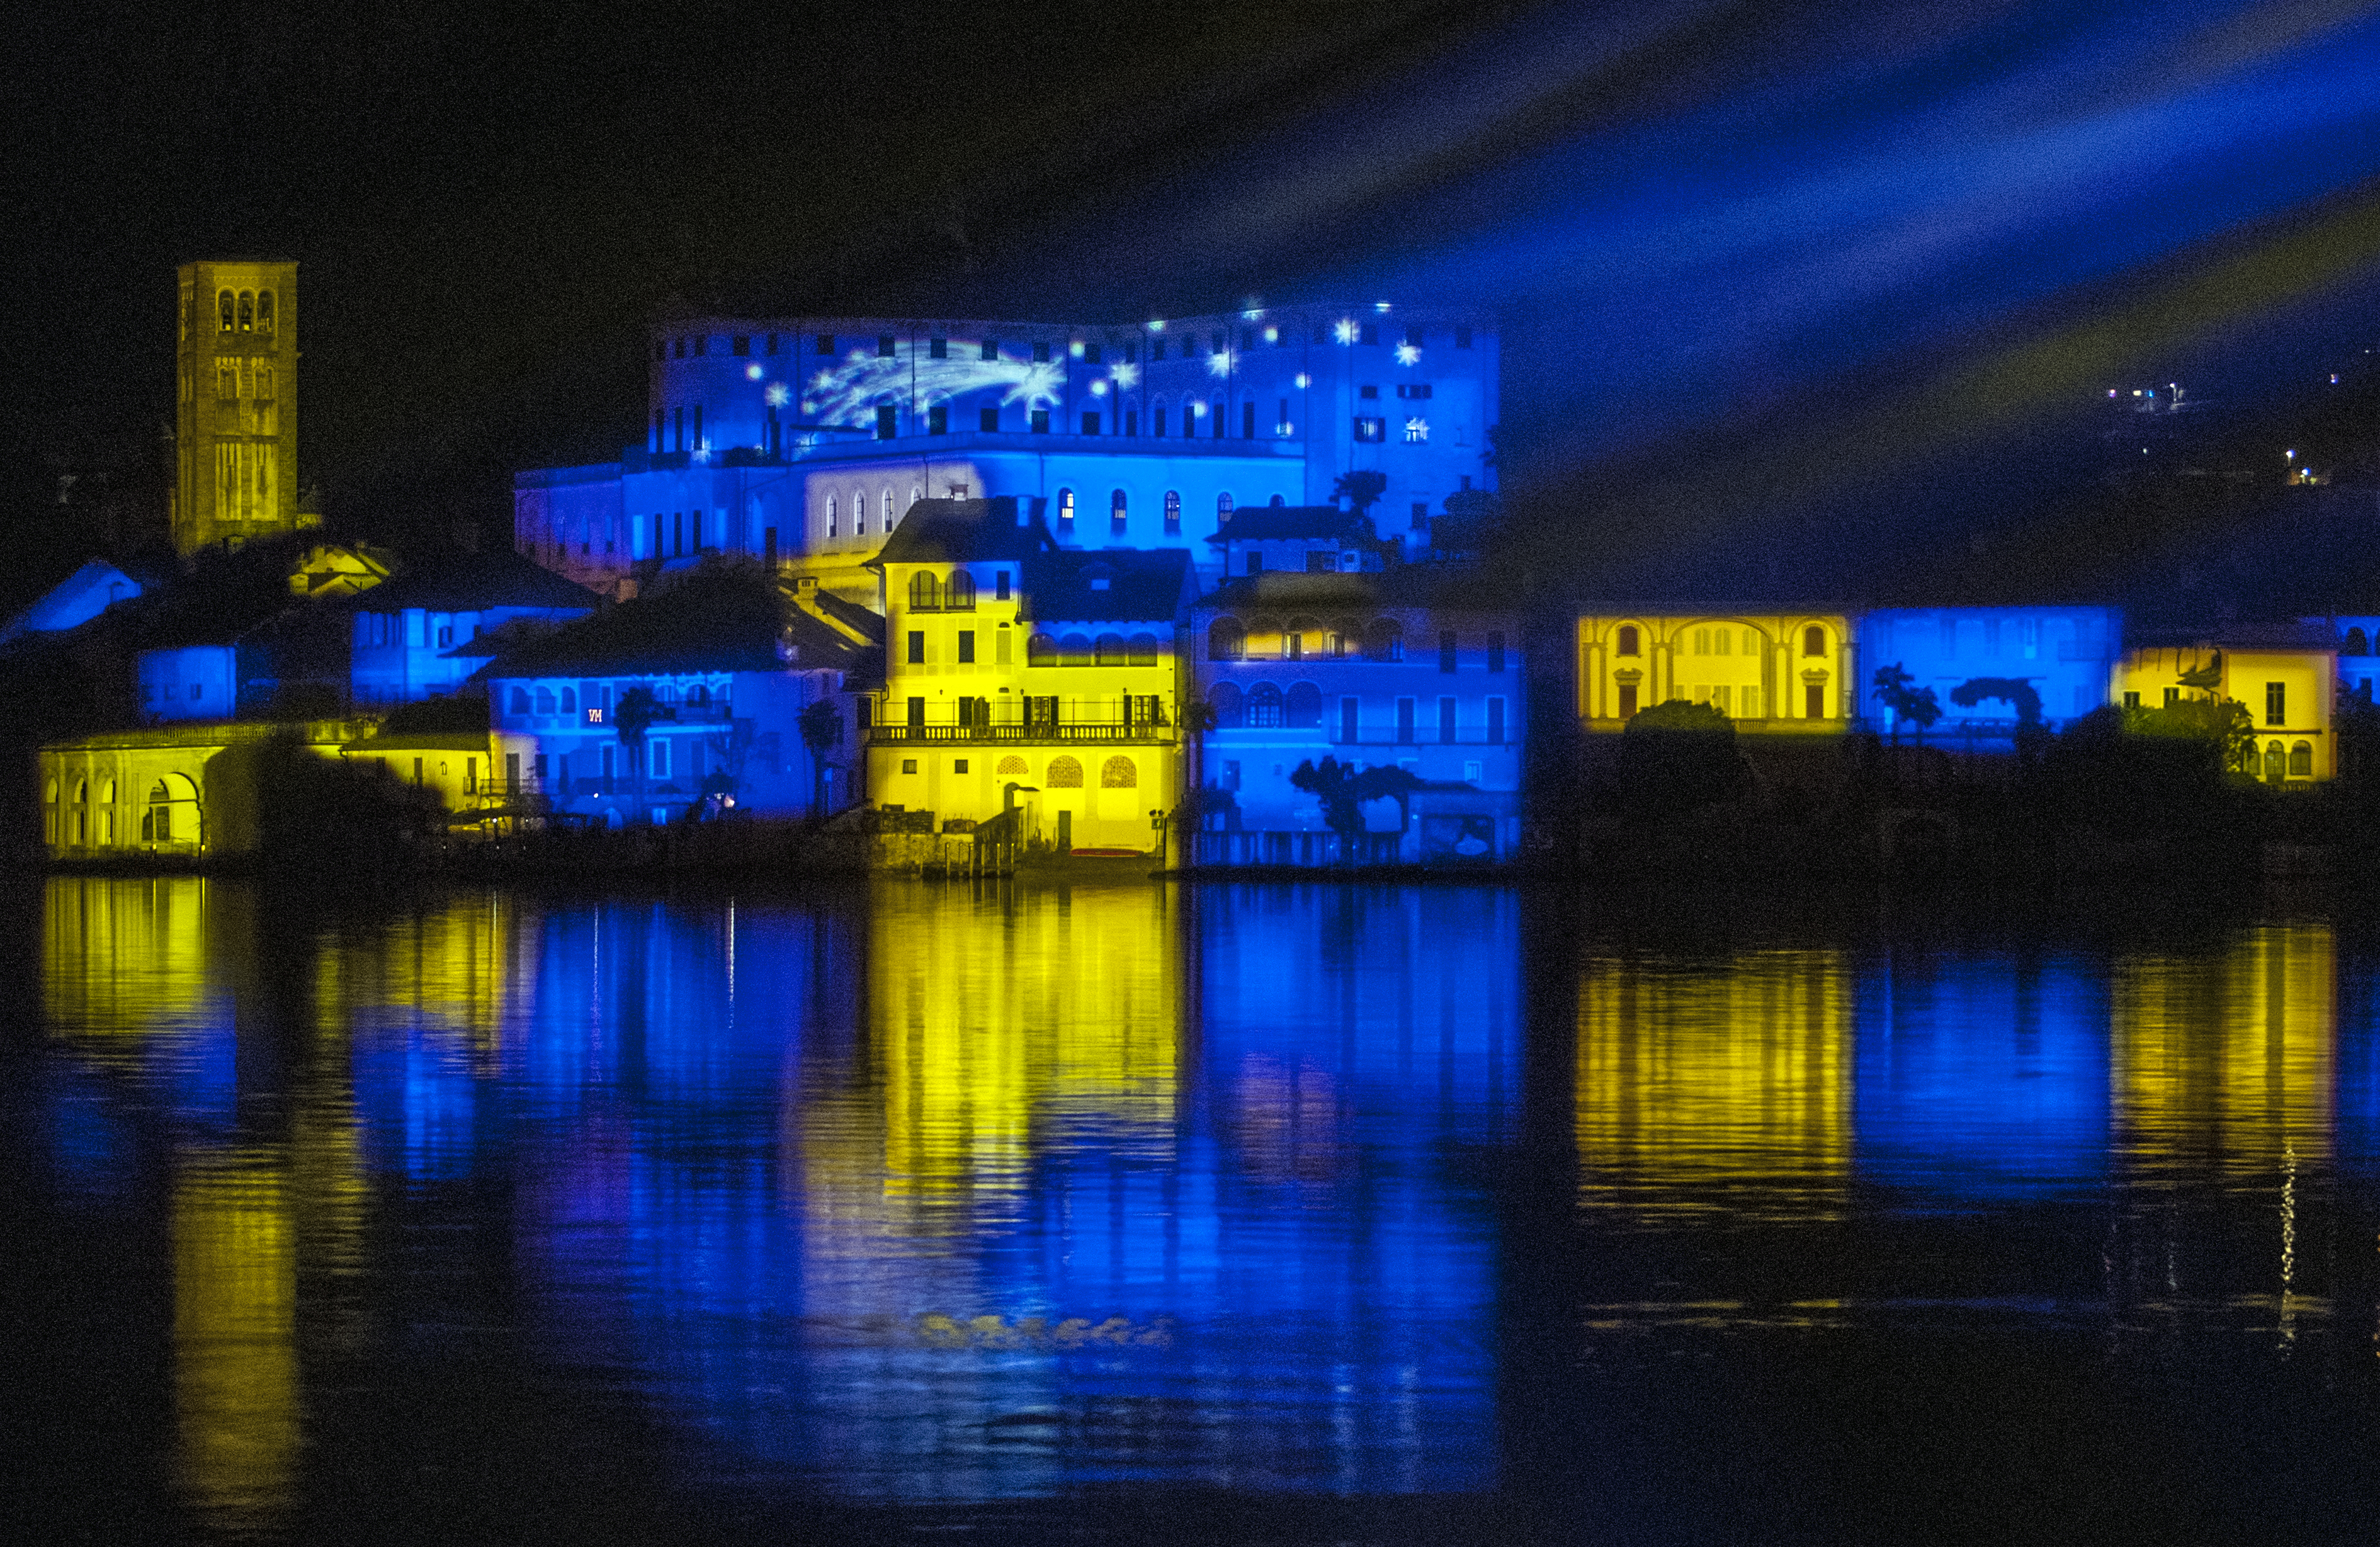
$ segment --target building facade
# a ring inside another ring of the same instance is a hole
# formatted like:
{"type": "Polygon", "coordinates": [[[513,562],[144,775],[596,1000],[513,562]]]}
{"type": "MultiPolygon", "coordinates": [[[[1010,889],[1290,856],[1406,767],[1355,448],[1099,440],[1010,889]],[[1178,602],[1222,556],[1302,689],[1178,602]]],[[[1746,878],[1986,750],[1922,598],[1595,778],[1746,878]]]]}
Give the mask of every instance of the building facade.
{"type": "Polygon", "coordinates": [[[1860,615],[1856,635],[1870,692],[1859,713],[1889,728],[1892,713],[1873,696],[1874,673],[1896,664],[1910,675],[1912,688],[1932,688],[1943,713],[1937,732],[2000,737],[2010,733],[2022,715],[2011,685],[2020,683],[2034,693],[2041,722],[2052,729],[2107,704],[2112,671],[2122,652],[2123,618],[2117,609],[2082,605],[1877,609],[1860,615]],[[1972,683],[1992,690],[1990,695],[1969,691],[1973,703],[1961,704],[1955,698],[1972,683]]]}
{"type": "Polygon", "coordinates": [[[1200,854],[1217,860],[1310,864],[1329,822],[1318,794],[1293,783],[1300,764],[1402,768],[1420,783],[1402,801],[1375,800],[1364,812],[1375,856],[1413,861],[1500,859],[1514,852],[1521,839],[1521,792],[1526,700],[1518,617],[1499,605],[1483,575],[1465,566],[1415,565],[1366,571],[1357,566],[1373,556],[1366,539],[1329,535],[1320,522],[1296,554],[1286,534],[1269,528],[1235,562],[1256,555],[1265,566],[1229,581],[1200,603],[1193,615],[1196,692],[1212,721],[1198,752],[1203,828],[1260,836],[1226,840],[1202,834],[1200,854]]]}
{"type": "Polygon", "coordinates": [[[1831,614],[1677,614],[1613,612],[1581,615],[1576,625],[1577,711],[1584,729],[1617,733],[1637,712],[1661,702],[1682,700],[1712,705],[1736,721],[1741,732],[1796,736],[1839,732],[1862,713],[1859,651],[1848,616],[1831,614]]]}
{"type": "Polygon", "coordinates": [[[1146,852],[1156,846],[1183,790],[1182,664],[1176,626],[1196,594],[1187,550],[1065,550],[1031,506],[1003,496],[987,500],[926,500],[912,508],[877,559],[886,626],[884,680],[867,729],[869,799],[882,810],[930,813],[941,831],[964,831],[1015,810],[1023,838],[1066,851],[1146,852]]]}
{"type": "Polygon", "coordinates": [[[2246,770],[2265,783],[2280,786],[2329,780],[2338,774],[2338,744],[2333,725],[2338,675],[2338,644],[2327,626],[2288,623],[2267,626],[2241,626],[2202,635],[2137,642],[2118,661],[2111,686],[2117,702],[2128,709],[2162,709],[2201,696],[2237,701],[2245,708],[2255,735],[2253,765],[2246,770]]]}
{"type": "Polygon", "coordinates": [[[1400,311],[1379,303],[1359,307],[1300,307],[1128,324],[849,318],[675,318],[652,326],[647,434],[615,464],[525,472],[516,480],[516,546],[599,590],[616,586],[638,562],[721,552],[828,560],[870,554],[917,499],[1042,499],[1051,534],[1062,547],[1184,548],[1209,566],[1204,541],[1235,507],[1331,503],[1342,474],[1378,474],[1383,529],[1418,547],[1448,494],[1494,486],[1491,432],[1500,415],[1498,343],[1492,324],[1463,314],[1400,311]]]}
{"type": "Polygon", "coordinates": [[[170,525],[176,550],[185,555],[218,543],[236,545],[314,523],[297,508],[298,323],[297,263],[262,261],[208,261],[182,265],[178,272],[176,470],[170,525]]]}

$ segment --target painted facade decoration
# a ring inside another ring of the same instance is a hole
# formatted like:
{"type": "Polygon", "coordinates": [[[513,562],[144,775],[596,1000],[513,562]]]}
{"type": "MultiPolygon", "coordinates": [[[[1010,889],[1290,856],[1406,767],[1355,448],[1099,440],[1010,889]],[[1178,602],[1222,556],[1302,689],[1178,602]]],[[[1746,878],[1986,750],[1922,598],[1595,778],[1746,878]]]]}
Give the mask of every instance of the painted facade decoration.
{"type": "MultiPolygon", "coordinates": [[[[1311,567],[1266,569],[1228,581],[1192,613],[1197,696],[1212,721],[1199,751],[1201,854],[1220,861],[1312,864],[1332,825],[1323,799],[1293,782],[1300,765],[1402,769],[1416,784],[1400,797],[1378,796],[1361,805],[1365,851],[1373,859],[1424,862],[1508,858],[1520,843],[1522,753],[1526,729],[1520,623],[1484,574],[1468,566],[1425,565],[1365,570],[1357,566],[1375,556],[1368,539],[1350,532],[1342,543],[1314,536],[1311,567]]],[[[1267,527],[1267,550],[1286,540],[1267,527]]]]}
{"type": "MultiPolygon", "coordinates": [[[[2024,710],[2006,685],[2022,683],[2035,694],[2041,724],[2053,730],[2107,703],[2111,672],[2122,651],[2122,615],[2113,608],[2079,605],[1878,609],[1861,614],[1857,627],[1858,653],[1871,688],[1876,671],[1897,664],[1911,676],[1912,688],[1932,688],[1943,713],[1931,734],[1954,737],[2006,738],[2012,734],[2024,710]],[[1963,689],[1971,703],[1953,698],[1963,689]]],[[[1870,691],[1856,714],[1888,732],[1892,714],[1870,691]]]]}
{"type": "Polygon", "coordinates": [[[2136,643],[2118,662],[2111,685],[2117,702],[2130,709],[2158,708],[2202,697],[2235,700],[2245,708],[2255,737],[2253,766],[2245,770],[2265,783],[2280,786],[2328,780],[2338,773],[2338,747],[2333,725],[2338,674],[2338,645],[2326,624],[2242,626],[2201,636],[2136,643]]]}
{"type": "Polygon", "coordinates": [[[1007,497],[970,501],[928,500],[913,507],[879,556],[887,638],[882,691],[874,698],[867,737],[869,799],[881,809],[929,812],[941,831],[966,831],[998,818],[1019,823],[1022,836],[1066,850],[1150,851],[1181,794],[1183,670],[1175,626],[1196,593],[1186,551],[1065,550],[1030,506],[1007,497]]]}
{"type": "Polygon", "coordinates": [[[1864,712],[1860,701],[1862,656],[1848,617],[1833,614],[1682,614],[1597,612],[1576,620],[1577,709],[1584,728],[1616,733],[1639,711],[1665,701],[1682,700],[1712,705],[1733,719],[1743,733],[1795,735],[1838,733],[1864,712]]]}

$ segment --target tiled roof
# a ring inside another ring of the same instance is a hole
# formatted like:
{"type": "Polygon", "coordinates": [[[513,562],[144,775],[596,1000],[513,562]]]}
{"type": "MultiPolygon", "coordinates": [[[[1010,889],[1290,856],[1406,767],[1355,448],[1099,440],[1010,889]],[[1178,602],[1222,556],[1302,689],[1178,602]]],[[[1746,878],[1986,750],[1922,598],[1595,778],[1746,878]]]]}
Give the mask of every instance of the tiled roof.
{"type": "Polygon", "coordinates": [[[358,612],[389,613],[414,608],[440,612],[481,611],[497,607],[594,610],[599,599],[593,591],[540,566],[515,551],[507,549],[490,553],[445,556],[400,574],[357,596],[349,604],[358,612]]]}
{"type": "Polygon", "coordinates": [[[1518,599],[1485,566],[1464,564],[1415,564],[1361,573],[1275,571],[1228,580],[1196,603],[1201,613],[1262,608],[1270,612],[1294,606],[1317,609],[1353,606],[1441,607],[1472,612],[1501,613],[1518,610],[1518,599]]]}
{"type": "Polygon", "coordinates": [[[999,496],[974,500],[926,499],[913,504],[869,566],[1019,560],[1056,550],[1056,543],[1042,518],[1038,499],[1022,508],[1016,496],[999,496]]]}
{"type": "Polygon", "coordinates": [[[1369,518],[1341,509],[1334,506],[1243,506],[1233,511],[1208,541],[1220,545],[1233,542],[1319,539],[1372,543],[1378,541],[1369,518]]]}
{"type": "Polygon", "coordinates": [[[1022,577],[1026,608],[1033,619],[1058,622],[1172,622],[1195,595],[1191,581],[1190,557],[1185,550],[1064,550],[1040,554],[1026,564],[1022,577]]]}
{"type": "Polygon", "coordinates": [[[730,572],[691,574],[668,589],[605,610],[504,654],[475,675],[480,679],[783,670],[848,666],[864,655],[866,649],[794,604],[774,582],[758,573],[730,572]],[[781,642],[791,651],[791,660],[780,652],[781,642]]]}

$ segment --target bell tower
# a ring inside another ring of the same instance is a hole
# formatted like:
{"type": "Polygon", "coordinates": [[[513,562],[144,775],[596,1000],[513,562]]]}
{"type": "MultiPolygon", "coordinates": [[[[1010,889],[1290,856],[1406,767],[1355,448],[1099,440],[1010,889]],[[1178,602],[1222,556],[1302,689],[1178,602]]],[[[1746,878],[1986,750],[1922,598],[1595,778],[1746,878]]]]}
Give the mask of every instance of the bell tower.
{"type": "Polygon", "coordinates": [[[254,261],[212,261],[184,264],[178,271],[176,472],[171,526],[176,548],[184,556],[218,542],[237,544],[314,524],[295,509],[297,424],[297,263],[254,261]]]}

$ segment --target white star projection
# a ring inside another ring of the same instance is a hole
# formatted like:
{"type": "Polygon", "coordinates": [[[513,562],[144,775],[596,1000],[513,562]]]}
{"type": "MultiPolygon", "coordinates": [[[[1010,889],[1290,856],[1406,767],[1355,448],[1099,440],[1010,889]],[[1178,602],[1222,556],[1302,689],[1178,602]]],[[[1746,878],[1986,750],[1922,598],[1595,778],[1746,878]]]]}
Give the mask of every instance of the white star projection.
{"type": "Polygon", "coordinates": [[[1300,372],[1294,378],[1294,385],[1301,390],[1309,388],[1312,384],[1312,379],[1308,373],[1300,372]]]}
{"type": "Polygon", "coordinates": [[[790,390],[783,383],[771,383],[763,395],[768,407],[783,408],[790,400],[790,390]]]}
{"type": "Polygon", "coordinates": [[[1417,364],[1420,357],[1420,349],[1411,343],[1402,343],[1395,347],[1395,359],[1399,364],[1410,366],[1417,364]]]}
{"type": "Polygon", "coordinates": [[[1359,331],[1358,326],[1352,319],[1342,319],[1334,324],[1333,333],[1338,343],[1344,345],[1352,345],[1356,342],[1359,331]]]}
{"type": "Polygon", "coordinates": [[[1110,380],[1118,391],[1128,389],[1137,384],[1140,375],[1140,366],[1130,362],[1117,362],[1110,368],[1110,380]]]}
{"type": "Polygon", "coordinates": [[[1224,347],[1208,357],[1208,367],[1211,374],[1219,378],[1230,375],[1234,368],[1236,360],[1235,351],[1224,347]]]}
{"type": "MultiPolygon", "coordinates": [[[[914,387],[918,402],[929,405],[969,393],[1000,391],[1002,407],[1023,405],[1028,409],[1056,406],[1062,399],[1065,368],[1058,362],[1035,362],[1002,355],[996,359],[880,358],[856,349],[844,361],[815,372],[805,388],[802,409],[821,423],[872,427],[879,396],[905,397],[914,387]]],[[[976,352],[970,341],[953,340],[953,356],[963,345],[971,358],[976,352]]]]}

